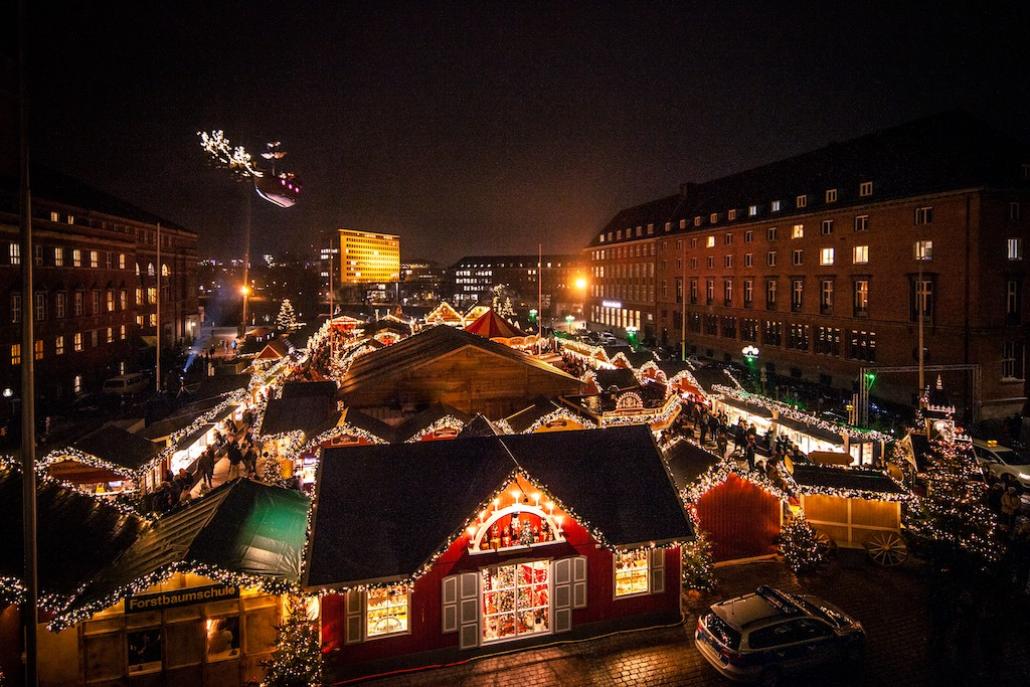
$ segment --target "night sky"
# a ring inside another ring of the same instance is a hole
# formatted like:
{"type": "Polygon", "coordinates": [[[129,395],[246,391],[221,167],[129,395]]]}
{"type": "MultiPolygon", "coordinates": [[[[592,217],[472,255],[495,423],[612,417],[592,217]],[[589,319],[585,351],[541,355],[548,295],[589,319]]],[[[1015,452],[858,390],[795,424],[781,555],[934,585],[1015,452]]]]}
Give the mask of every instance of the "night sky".
{"type": "Polygon", "coordinates": [[[679,183],[716,177],[940,110],[960,107],[1025,140],[1030,140],[1030,80],[1027,76],[1030,4],[926,3],[812,3],[785,9],[786,3],[641,4],[485,3],[387,6],[378,2],[31,2],[33,157],[201,233],[201,257],[238,255],[243,190],[206,165],[194,135],[201,129],[221,128],[256,152],[266,140],[280,139],[307,187],[293,209],[255,208],[254,251],[301,250],[323,229],[344,226],[400,233],[404,258],[426,257],[448,262],[468,253],[534,252],[540,240],[546,252],[577,252],[617,209],[675,192],[679,183]]]}

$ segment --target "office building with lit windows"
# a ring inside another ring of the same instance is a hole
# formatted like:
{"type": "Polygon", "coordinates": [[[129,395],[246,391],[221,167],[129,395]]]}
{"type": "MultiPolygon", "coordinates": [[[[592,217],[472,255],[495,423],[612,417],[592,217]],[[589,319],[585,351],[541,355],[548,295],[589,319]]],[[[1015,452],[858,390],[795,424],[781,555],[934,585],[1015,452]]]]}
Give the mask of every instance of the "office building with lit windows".
{"type": "Polygon", "coordinates": [[[591,327],[621,329],[633,326],[668,347],[720,360],[742,361],[742,347],[755,345],[760,351],[754,364],[767,375],[807,380],[850,390],[862,372],[873,371],[880,397],[910,403],[917,387],[919,319],[923,319],[924,361],[930,382],[940,373],[972,417],[997,417],[1021,411],[1026,401],[1026,324],[1029,320],[1024,249],[1030,227],[1030,149],[964,114],[951,113],[927,118],[712,181],[682,184],[680,193],[622,211],[586,247],[593,281],[588,311],[591,327]]]}
{"type": "Polygon", "coordinates": [[[342,228],[338,230],[339,244],[338,264],[335,271],[341,285],[384,284],[399,282],[400,277],[400,239],[398,235],[342,228]]]}

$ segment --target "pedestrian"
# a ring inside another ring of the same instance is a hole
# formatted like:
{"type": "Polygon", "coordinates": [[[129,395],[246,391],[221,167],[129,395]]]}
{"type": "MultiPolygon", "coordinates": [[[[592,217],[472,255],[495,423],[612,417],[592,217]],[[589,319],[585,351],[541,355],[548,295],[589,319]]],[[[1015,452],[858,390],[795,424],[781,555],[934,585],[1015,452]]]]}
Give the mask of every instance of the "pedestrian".
{"type": "Polygon", "coordinates": [[[749,435],[747,439],[747,444],[744,451],[745,460],[747,461],[749,472],[754,471],[755,467],[756,440],[754,435],[749,435]]]}
{"type": "Polygon", "coordinates": [[[746,430],[743,422],[743,418],[738,418],[738,421],[734,428],[734,453],[739,453],[743,448],[746,442],[746,430]]]}
{"type": "Polygon", "coordinates": [[[249,445],[244,455],[243,461],[245,466],[247,476],[254,478],[257,474],[257,454],[254,449],[253,445],[249,445]]]}
{"type": "Polygon", "coordinates": [[[728,444],[728,439],[724,430],[720,429],[717,433],[717,438],[716,440],[718,456],[723,460],[726,456],[728,444]]]}
{"type": "Polygon", "coordinates": [[[205,489],[211,489],[213,485],[213,479],[215,463],[214,458],[214,451],[212,446],[207,447],[198,460],[197,467],[204,485],[205,489]]]}
{"type": "Polygon", "coordinates": [[[706,418],[702,415],[699,421],[700,444],[702,448],[705,446],[708,429],[709,426],[706,418]]]}
{"type": "Polygon", "coordinates": [[[241,469],[243,456],[238,446],[234,443],[230,443],[227,450],[229,462],[228,480],[232,480],[241,476],[241,469]]]}
{"type": "Polygon", "coordinates": [[[1014,486],[1010,486],[1001,497],[1001,505],[1002,519],[1011,527],[1013,526],[1016,514],[1020,511],[1021,501],[1014,486]]]}

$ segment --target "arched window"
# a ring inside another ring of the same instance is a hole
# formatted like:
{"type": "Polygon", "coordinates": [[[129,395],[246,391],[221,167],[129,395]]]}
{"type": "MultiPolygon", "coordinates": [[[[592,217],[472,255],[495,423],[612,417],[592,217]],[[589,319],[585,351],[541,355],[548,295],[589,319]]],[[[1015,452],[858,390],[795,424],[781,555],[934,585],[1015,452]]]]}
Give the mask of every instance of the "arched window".
{"type": "Polygon", "coordinates": [[[135,272],[136,276],[140,276],[141,271],[139,263],[135,263],[135,272]]]}
{"type": "Polygon", "coordinates": [[[167,263],[163,263],[161,267],[161,276],[164,277],[168,277],[170,273],[167,263]]]}
{"type": "Polygon", "coordinates": [[[148,263],[147,272],[148,276],[155,276],[155,269],[153,263],[148,263]]]}

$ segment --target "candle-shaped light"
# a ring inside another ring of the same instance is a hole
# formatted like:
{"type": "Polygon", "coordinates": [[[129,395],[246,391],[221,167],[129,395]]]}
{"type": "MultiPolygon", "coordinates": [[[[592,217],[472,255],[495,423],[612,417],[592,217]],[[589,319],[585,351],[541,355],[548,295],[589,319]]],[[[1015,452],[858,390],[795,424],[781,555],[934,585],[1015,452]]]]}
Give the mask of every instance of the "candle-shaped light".
{"type": "Polygon", "coordinates": [[[516,504],[517,505],[521,496],[521,491],[518,489],[514,489],[511,493],[513,497],[515,505],[516,504]]]}
{"type": "Polygon", "coordinates": [[[560,515],[555,516],[555,521],[558,527],[559,532],[561,532],[564,518],[564,516],[559,514],[560,515]]]}
{"type": "Polygon", "coordinates": [[[499,508],[500,500],[499,496],[493,499],[492,503],[495,510],[499,508]]]}
{"type": "Polygon", "coordinates": [[[555,505],[553,501],[552,500],[548,500],[546,504],[549,513],[553,514],[554,509],[555,505]]]}
{"type": "Polygon", "coordinates": [[[535,502],[536,507],[539,507],[541,498],[541,493],[539,492],[533,492],[532,496],[535,502]]]}

